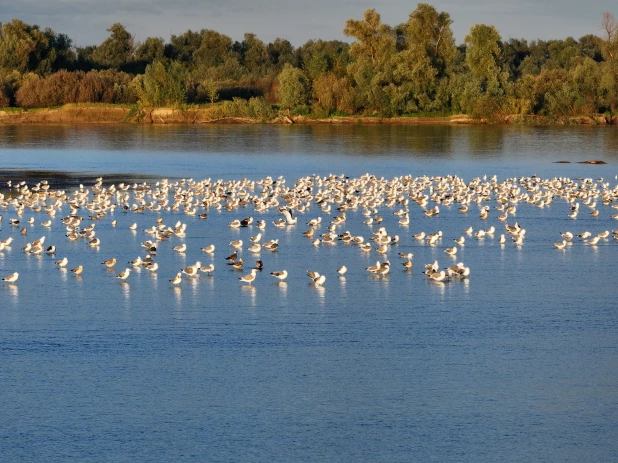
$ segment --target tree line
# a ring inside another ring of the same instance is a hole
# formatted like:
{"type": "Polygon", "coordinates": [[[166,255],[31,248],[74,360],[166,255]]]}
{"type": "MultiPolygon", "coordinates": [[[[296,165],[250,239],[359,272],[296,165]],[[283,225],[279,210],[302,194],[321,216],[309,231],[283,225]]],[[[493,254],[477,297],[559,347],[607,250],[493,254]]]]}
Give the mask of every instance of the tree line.
{"type": "Polygon", "coordinates": [[[618,23],[610,13],[603,13],[599,35],[589,34],[578,39],[548,40],[503,39],[494,26],[479,24],[472,27],[462,44],[456,45],[450,15],[422,2],[409,16],[406,22],[393,26],[383,23],[376,9],[366,10],[362,19],[349,19],[343,31],[352,42],[311,40],[297,48],[281,37],[267,44],[248,32],[240,42],[213,30],[188,31],[180,35],[172,35],[169,42],[155,36],[138,43],[122,24],[114,24],[108,30],[110,36],[97,46],[75,47],[69,36],[15,19],[0,25],[0,105],[27,108],[59,106],[68,103],[139,104],[148,107],[222,103],[231,108],[249,108],[265,117],[273,114],[273,106],[293,114],[312,114],[318,117],[364,114],[385,117],[416,114],[465,113],[474,117],[500,120],[509,115],[539,115],[562,119],[575,116],[604,113],[612,115],[618,111],[618,23]]]}

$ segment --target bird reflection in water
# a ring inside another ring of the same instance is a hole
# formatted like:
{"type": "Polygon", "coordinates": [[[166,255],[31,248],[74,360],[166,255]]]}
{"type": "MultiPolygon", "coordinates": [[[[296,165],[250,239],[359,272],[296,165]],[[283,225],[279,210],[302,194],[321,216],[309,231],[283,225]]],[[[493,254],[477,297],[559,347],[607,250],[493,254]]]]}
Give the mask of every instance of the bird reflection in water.
{"type": "Polygon", "coordinates": [[[347,281],[345,276],[342,275],[338,277],[340,289],[341,289],[341,294],[344,298],[347,297],[347,281]]]}
{"type": "Polygon", "coordinates": [[[316,291],[318,296],[318,301],[319,305],[324,306],[326,302],[325,296],[326,290],[324,286],[320,285],[314,285],[316,291]]]}
{"type": "Polygon", "coordinates": [[[466,278],[462,281],[464,288],[464,293],[467,295],[469,295],[470,289],[470,280],[466,278]]]}
{"type": "Polygon", "coordinates": [[[125,302],[130,303],[130,285],[127,281],[122,281],[118,283],[120,285],[122,292],[123,297],[125,301],[125,302]]]}
{"type": "Polygon", "coordinates": [[[283,281],[281,281],[277,283],[277,284],[279,288],[280,294],[284,299],[287,298],[287,292],[288,286],[287,282],[283,281]]]}
{"type": "Polygon", "coordinates": [[[256,307],[256,288],[252,285],[243,285],[241,287],[244,295],[248,295],[250,299],[250,303],[251,307],[256,307]]]}
{"type": "Polygon", "coordinates": [[[9,295],[12,300],[14,304],[18,304],[19,300],[19,289],[18,285],[14,284],[7,284],[9,285],[5,285],[5,287],[8,291],[9,295]]]}
{"type": "Polygon", "coordinates": [[[176,306],[176,310],[181,310],[182,306],[182,288],[178,286],[173,286],[172,289],[174,293],[174,297],[176,306]]]}

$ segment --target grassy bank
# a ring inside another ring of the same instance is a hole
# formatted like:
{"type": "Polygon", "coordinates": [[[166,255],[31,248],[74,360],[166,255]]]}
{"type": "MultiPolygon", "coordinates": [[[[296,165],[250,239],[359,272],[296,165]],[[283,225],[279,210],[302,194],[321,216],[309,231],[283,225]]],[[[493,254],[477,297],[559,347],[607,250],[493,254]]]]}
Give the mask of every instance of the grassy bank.
{"type": "Polygon", "coordinates": [[[243,111],[231,110],[220,105],[189,106],[174,108],[146,108],[128,105],[90,104],[68,104],[60,107],[31,109],[7,108],[0,110],[0,124],[99,124],[111,123],[154,124],[247,124],[268,123],[291,124],[358,124],[369,125],[380,124],[403,125],[426,124],[513,124],[536,125],[575,124],[602,125],[611,124],[618,125],[618,117],[609,118],[603,115],[567,118],[559,120],[536,116],[509,116],[493,121],[474,119],[467,115],[461,114],[445,116],[415,115],[388,118],[373,116],[336,116],[321,118],[310,116],[290,116],[283,112],[257,116],[243,111]]]}

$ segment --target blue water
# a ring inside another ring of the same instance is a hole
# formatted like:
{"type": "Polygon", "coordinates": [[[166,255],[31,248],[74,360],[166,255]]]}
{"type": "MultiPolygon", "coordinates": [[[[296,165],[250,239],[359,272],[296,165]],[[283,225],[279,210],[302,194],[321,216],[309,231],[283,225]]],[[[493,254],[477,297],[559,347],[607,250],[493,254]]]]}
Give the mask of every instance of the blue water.
{"type": "MultiPolygon", "coordinates": [[[[596,220],[583,205],[577,220],[567,218],[569,206],[561,199],[542,209],[521,203],[514,218],[529,232],[522,248],[497,243],[504,226],[493,207],[488,221],[480,221],[476,205],[465,216],[454,206],[442,207],[439,217],[429,218],[414,204],[409,227],[400,226],[391,210],[382,207],[383,226],[402,239],[387,255],[394,267],[387,277],[374,277],[363,270],[380,258],[344,244],[315,247],[302,234],[307,220],[323,216],[322,234],[335,211],[324,213],[314,204],[293,227],[278,229],[270,223],[281,216],[275,211],[257,213],[250,207],[231,212],[210,210],[206,220],[174,212],[116,213],[94,223],[102,246],[91,249],[83,240],[68,242],[60,218],[70,212],[65,204],[49,230],[38,225],[48,216],[26,209],[21,220],[36,218],[25,237],[7,221],[16,216],[13,209],[2,210],[0,238],[15,237],[10,249],[0,252],[0,276],[19,270],[19,282],[0,285],[0,461],[156,461],[425,462],[618,461],[618,320],[616,279],[618,243],[610,237],[593,248],[578,241],[563,252],[552,247],[562,231],[597,233],[618,228],[610,207],[600,205],[596,220]],[[226,223],[249,216],[268,221],[264,239],[280,239],[278,252],[241,253],[248,265],[261,258],[265,268],[251,287],[237,281],[243,274],[224,265],[231,239],[247,239],[258,232],[255,226],[233,231],[226,223]],[[156,258],[161,267],[154,275],[142,268],[120,283],[100,262],[117,256],[117,271],[143,252],[140,244],[159,215],[170,227],[179,220],[187,224],[187,236],[162,243],[156,258]],[[440,284],[427,282],[422,266],[438,259],[443,267],[461,261],[471,268],[470,279],[440,284]],[[479,241],[469,236],[455,261],[442,252],[469,226],[486,229],[494,224],[497,234],[479,241]],[[217,266],[214,274],[173,286],[167,282],[179,269],[196,261],[217,266]],[[58,248],[55,257],[27,255],[19,248],[43,235],[58,248]],[[85,268],[82,279],[56,268],[52,262],[64,256],[85,268]],[[434,248],[412,238],[413,233],[443,231],[443,241],[434,248]],[[304,274],[309,268],[328,275],[323,288],[315,288],[304,274]],[[397,252],[414,252],[413,272],[404,272],[397,252]],[[291,276],[279,285],[268,273],[286,268],[291,276]],[[212,242],[218,248],[212,258],[199,250],[212,242]],[[170,248],[184,242],[189,249],[181,256],[170,248]],[[343,263],[350,269],[343,279],[334,271],[343,263]]],[[[602,178],[616,186],[618,133],[615,128],[275,126],[142,127],[0,126],[0,168],[8,179],[33,178],[33,171],[70,172],[77,183],[112,174],[125,179],[193,178],[254,179],[283,176],[291,186],[299,176],[338,174],[357,176],[367,172],[380,176],[457,174],[468,180],[486,174],[504,178],[526,175],[602,178]],[[592,166],[575,163],[587,159],[603,159],[609,164],[592,166]]],[[[379,226],[367,227],[359,208],[338,231],[367,236],[379,226]]]]}

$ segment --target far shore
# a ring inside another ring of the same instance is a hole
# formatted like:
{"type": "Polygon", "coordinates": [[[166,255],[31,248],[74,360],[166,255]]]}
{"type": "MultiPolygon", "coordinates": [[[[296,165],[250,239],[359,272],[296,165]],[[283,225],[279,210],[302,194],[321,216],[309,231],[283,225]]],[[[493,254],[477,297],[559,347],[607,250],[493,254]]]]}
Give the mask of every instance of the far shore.
{"type": "Polygon", "coordinates": [[[321,118],[306,116],[281,115],[271,120],[235,116],[212,118],[210,107],[164,108],[139,108],[121,105],[69,104],[61,107],[23,110],[19,108],[8,108],[0,111],[0,123],[8,125],[15,124],[189,124],[328,124],[349,125],[353,124],[368,125],[384,124],[389,125],[415,125],[432,124],[451,125],[508,124],[531,125],[618,125],[618,116],[610,117],[603,115],[598,115],[571,117],[559,120],[538,116],[506,116],[497,120],[476,119],[464,114],[445,116],[407,116],[390,118],[374,116],[336,116],[321,118]]]}

